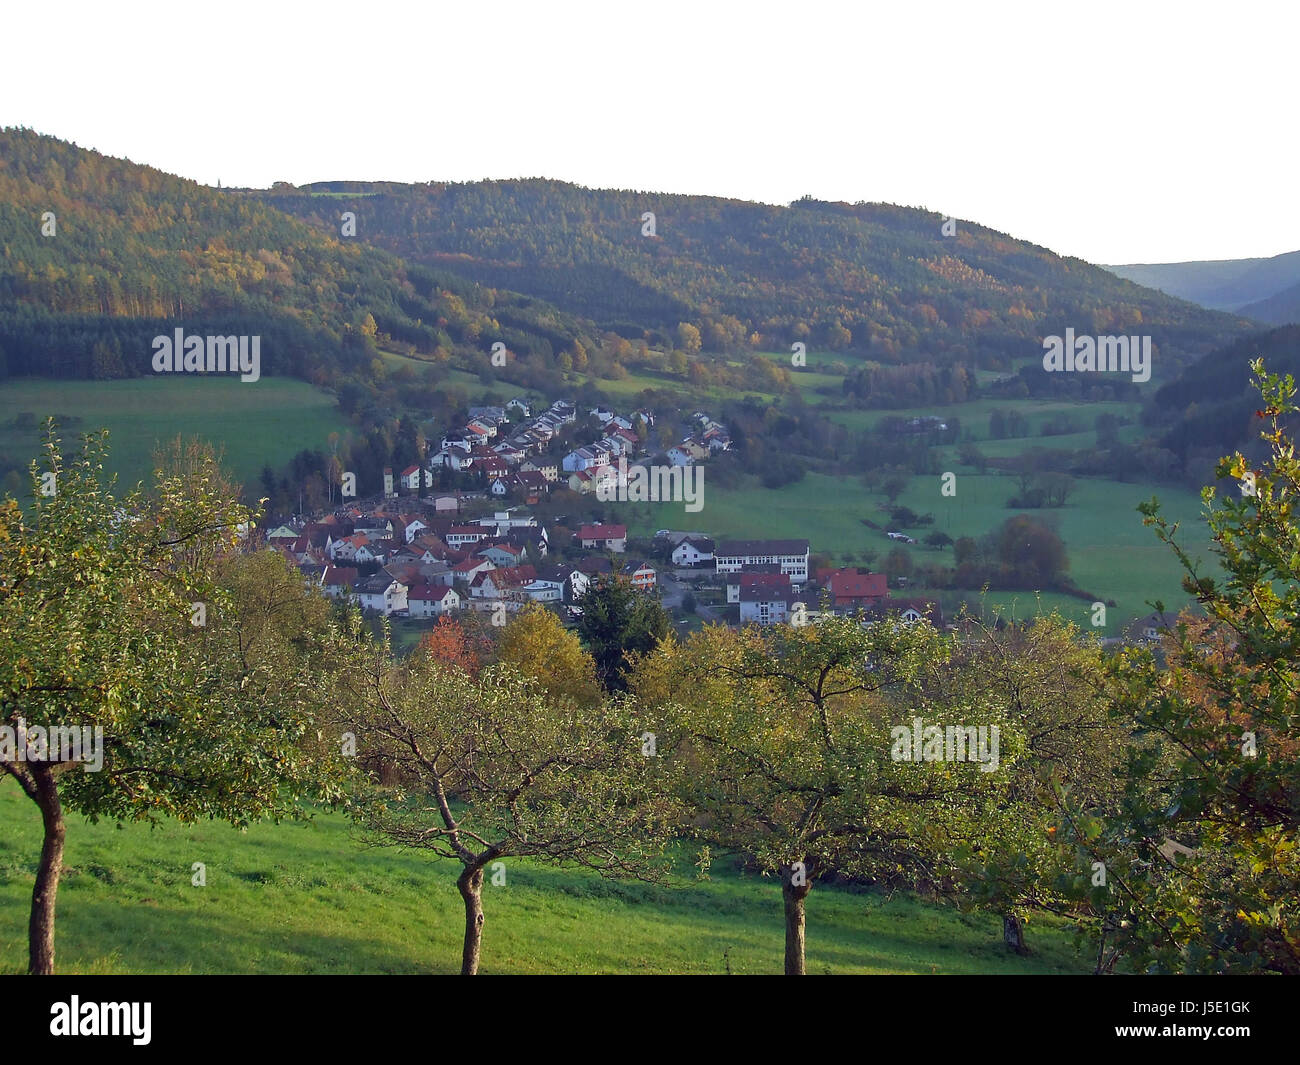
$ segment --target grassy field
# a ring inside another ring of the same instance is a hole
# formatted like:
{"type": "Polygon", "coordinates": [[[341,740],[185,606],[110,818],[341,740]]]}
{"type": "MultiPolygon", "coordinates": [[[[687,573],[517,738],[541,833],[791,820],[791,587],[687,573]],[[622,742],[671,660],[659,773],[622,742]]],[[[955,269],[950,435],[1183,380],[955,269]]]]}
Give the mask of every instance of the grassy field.
{"type": "Polygon", "coordinates": [[[1079,424],[1080,432],[1086,432],[1089,447],[1095,442],[1095,419],[1105,412],[1136,420],[1139,410],[1139,404],[1126,402],[1103,402],[1083,404],[1057,400],[1031,399],[1012,400],[985,398],[959,404],[889,410],[839,410],[826,412],[827,419],[857,431],[872,427],[881,419],[888,417],[957,416],[964,432],[969,431],[981,448],[988,439],[989,417],[994,410],[1015,411],[1025,417],[1030,427],[1031,436],[1008,441],[1016,445],[1016,452],[1036,446],[1052,447],[1056,437],[1039,437],[1040,426],[1050,418],[1062,414],[1070,416],[1079,424]]]}
{"type": "Polygon", "coordinates": [[[176,375],[112,381],[56,381],[45,379],[8,379],[0,387],[0,454],[23,466],[39,452],[40,429],[15,429],[14,417],[23,412],[33,414],[39,422],[49,415],[77,418],[61,432],[66,445],[80,434],[105,426],[110,430],[110,467],[125,485],[149,477],[154,446],[179,434],[201,437],[224,449],[226,466],[244,483],[255,482],[267,462],[278,469],[302,448],[325,450],[330,432],[347,433],[347,422],[339,415],[331,395],[304,382],[286,378],[264,378],[252,384],[229,378],[176,375]]]}
{"type": "MultiPolygon", "coordinates": [[[[252,826],[245,834],[219,824],[114,827],[70,817],[64,879],[59,898],[56,963],[62,973],[445,973],[458,969],[463,912],[454,883],[456,866],[415,853],[360,848],[342,817],[323,813],[310,822],[252,826]],[[206,887],[191,886],[193,862],[206,864],[206,887]]],[[[697,881],[688,859],[670,883],[657,886],[606,882],[584,871],[560,870],[510,860],[504,887],[485,886],[484,973],[780,973],[783,942],[781,898],[772,881],[728,870],[715,860],[709,881],[697,881]]],[[[1014,958],[1002,949],[1000,920],[990,914],[967,914],[900,895],[891,897],[818,886],[808,899],[807,958],[812,974],[886,973],[1047,974],[1086,972],[1088,965],[1061,928],[1050,921],[1029,926],[1030,958],[1014,958]]],[[[25,968],[27,915],[40,841],[38,812],[7,778],[0,792],[0,974],[25,968]]]]}
{"type": "MultiPolygon", "coordinates": [[[[1071,576],[1080,587],[1118,605],[1108,611],[1106,633],[1115,636],[1122,621],[1148,612],[1147,601],[1160,598],[1172,607],[1187,599],[1180,586],[1181,573],[1172,554],[1143,524],[1136,505],[1156,494],[1167,517],[1183,521],[1182,539],[1194,557],[1209,558],[1205,525],[1199,520],[1200,500],[1194,493],[1168,486],[1130,485],[1079,477],[1074,493],[1064,508],[1028,512],[1056,522],[1069,552],[1071,576]]],[[[651,535],[658,528],[703,529],[716,536],[740,538],[807,538],[813,552],[829,552],[840,562],[858,563],[863,549],[875,549],[878,565],[896,544],[860,522],[864,517],[883,527],[891,527],[882,496],[867,491],[854,479],[809,474],[798,483],[775,490],[756,487],[738,491],[710,490],[705,466],[704,508],[688,515],[682,503],[612,504],[633,535],[651,535]]],[[[964,535],[981,536],[1018,511],[1007,510],[1004,502],[1016,489],[1011,476],[958,472],[955,497],[942,497],[939,478],[914,477],[898,501],[920,514],[933,513],[935,525],[910,530],[919,540],[931,528],[943,531],[954,539],[964,535]]],[[[1057,608],[1081,624],[1090,620],[1088,602],[1052,594],[1043,596],[1043,609],[1057,608]]],[[[1018,616],[1038,612],[1033,592],[991,594],[989,604],[1017,604],[1018,616]]],[[[952,558],[919,545],[909,548],[915,561],[952,558]]]]}

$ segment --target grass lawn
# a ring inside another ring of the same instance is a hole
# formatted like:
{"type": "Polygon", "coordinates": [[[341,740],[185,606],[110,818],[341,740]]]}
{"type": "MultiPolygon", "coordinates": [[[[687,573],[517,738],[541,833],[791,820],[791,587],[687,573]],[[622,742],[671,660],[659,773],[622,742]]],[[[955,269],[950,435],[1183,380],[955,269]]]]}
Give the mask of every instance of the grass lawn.
{"type": "MultiPolygon", "coordinates": [[[[444,973],[457,971],[464,914],[453,882],[458,866],[417,853],[360,848],[342,816],[321,813],[312,822],[256,825],[244,833],[220,824],[141,826],[91,825],[70,814],[64,880],[59,894],[56,957],[62,973],[444,973]],[[193,862],[206,866],[206,887],[191,886],[193,862]]],[[[514,860],[505,862],[506,885],[484,887],[483,973],[780,973],[784,933],[780,892],[770,879],[742,875],[715,860],[709,881],[698,881],[687,857],[670,883],[660,886],[612,883],[580,870],[558,870],[514,860]]],[[[810,974],[887,973],[1046,974],[1087,972],[1089,965],[1060,926],[1049,919],[1029,926],[1030,958],[1010,957],[1001,946],[1001,922],[994,914],[966,914],[898,894],[891,898],[818,885],[808,899],[807,955],[810,974]]],[[[26,925],[40,836],[37,810],[6,777],[0,790],[0,973],[23,971],[26,961],[26,925]]]]}
{"type": "Polygon", "coordinates": [[[8,379],[0,387],[0,454],[23,466],[39,453],[40,429],[15,429],[14,417],[23,412],[34,414],[38,423],[48,415],[74,417],[80,422],[65,427],[61,434],[67,448],[80,434],[104,427],[109,428],[110,468],[125,486],[150,477],[154,447],[178,434],[201,437],[224,449],[226,467],[247,485],[256,482],[265,463],[280,468],[300,449],[327,449],[330,432],[348,433],[348,422],[338,413],[332,395],[296,379],[268,377],[246,384],[230,377],[170,375],[113,381],[83,381],[36,379],[8,379]]]}

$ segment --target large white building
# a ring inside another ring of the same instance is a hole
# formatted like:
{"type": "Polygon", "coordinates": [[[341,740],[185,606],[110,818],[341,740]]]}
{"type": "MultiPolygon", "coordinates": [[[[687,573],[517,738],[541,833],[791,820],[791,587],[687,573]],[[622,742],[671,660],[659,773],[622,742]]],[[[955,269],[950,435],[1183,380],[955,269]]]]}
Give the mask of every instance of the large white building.
{"type": "Polygon", "coordinates": [[[804,539],[796,540],[747,540],[718,542],[714,554],[718,574],[737,573],[748,567],[776,565],[796,585],[806,583],[808,578],[809,540],[804,539]]]}

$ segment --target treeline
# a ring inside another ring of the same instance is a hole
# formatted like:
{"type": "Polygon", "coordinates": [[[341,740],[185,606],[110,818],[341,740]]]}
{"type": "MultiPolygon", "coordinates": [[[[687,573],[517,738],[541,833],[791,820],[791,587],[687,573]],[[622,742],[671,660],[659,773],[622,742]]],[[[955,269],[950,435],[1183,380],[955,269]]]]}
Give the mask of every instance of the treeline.
{"type": "Polygon", "coordinates": [[[860,369],[846,377],[843,384],[843,392],[857,406],[867,408],[900,409],[924,406],[958,404],[976,398],[978,389],[974,378],[964,366],[939,366],[927,362],[896,366],[874,366],[860,369]]]}

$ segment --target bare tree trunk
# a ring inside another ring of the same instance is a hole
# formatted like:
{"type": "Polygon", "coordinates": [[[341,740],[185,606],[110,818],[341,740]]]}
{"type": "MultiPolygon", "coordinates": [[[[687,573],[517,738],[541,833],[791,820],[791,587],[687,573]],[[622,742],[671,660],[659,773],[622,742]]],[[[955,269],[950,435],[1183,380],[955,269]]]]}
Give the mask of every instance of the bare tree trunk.
{"type": "Polygon", "coordinates": [[[1004,943],[1008,949],[1017,954],[1023,956],[1029,954],[1024,939],[1023,925],[1019,917],[1013,914],[1008,913],[1003,915],[1003,925],[1004,943]]]}
{"type": "Polygon", "coordinates": [[[482,928],[484,921],[481,894],[484,876],[482,866],[467,867],[457,880],[457,885],[465,904],[465,928],[461,975],[477,975],[481,951],[482,928]]]}
{"type": "Polygon", "coordinates": [[[56,777],[50,766],[32,764],[30,771],[36,788],[38,805],[42,814],[44,833],[43,845],[33,893],[29,924],[29,975],[52,975],[54,971],[54,947],[56,899],[62,868],[66,829],[56,777]]]}
{"type": "Polygon", "coordinates": [[[805,916],[804,901],[811,887],[805,878],[801,884],[794,883],[794,873],[792,867],[783,867],[781,871],[785,921],[785,954],[784,975],[806,975],[805,952],[805,916]]]}

